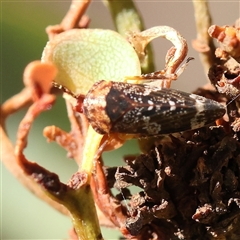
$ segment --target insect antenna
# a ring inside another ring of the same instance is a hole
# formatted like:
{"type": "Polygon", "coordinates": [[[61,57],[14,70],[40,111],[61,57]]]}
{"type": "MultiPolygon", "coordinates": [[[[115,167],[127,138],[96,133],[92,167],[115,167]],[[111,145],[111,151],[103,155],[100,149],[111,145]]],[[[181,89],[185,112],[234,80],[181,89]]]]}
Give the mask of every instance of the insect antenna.
{"type": "Polygon", "coordinates": [[[229,105],[240,96],[240,90],[236,96],[235,96],[227,103],[226,107],[229,105]]]}
{"type": "Polygon", "coordinates": [[[130,216],[133,217],[133,212],[129,206],[126,198],[125,197],[121,187],[119,183],[118,179],[116,179],[116,183],[117,187],[118,188],[120,193],[122,197],[126,208],[129,213],[130,216]]]}

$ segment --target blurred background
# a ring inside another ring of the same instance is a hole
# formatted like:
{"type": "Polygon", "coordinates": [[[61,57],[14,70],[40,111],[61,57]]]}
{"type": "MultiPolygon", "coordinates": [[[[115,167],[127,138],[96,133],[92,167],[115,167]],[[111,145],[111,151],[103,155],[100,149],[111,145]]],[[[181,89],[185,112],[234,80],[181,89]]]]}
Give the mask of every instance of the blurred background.
{"type": "MultiPolygon", "coordinates": [[[[1,103],[18,92],[23,88],[22,76],[25,66],[30,62],[41,58],[41,54],[48,39],[45,30],[46,26],[60,23],[70,5],[70,1],[53,1],[2,1],[1,6],[1,44],[2,50],[1,61],[1,103]]],[[[68,239],[68,231],[71,227],[71,220],[59,213],[37,198],[26,189],[2,166],[1,171],[1,239],[68,239]]],[[[142,15],[146,28],[159,25],[167,25],[176,29],[187,39],[189,46],[188,56],[196,58],[189,65],[187,69],[171,87],[188,92],[208,82],[196,53],[191,46],[191,42],[196,36],[193,8],[191,1],[145,1],[135,1],[142,15]]],[[[54,143],[48,144],[42,135],[43,127],[50,125],[56,125],[67,131],[69,127],[64,101],[59,97],[56,104],[51,111],[44,113],[35,121],[29,137],[29,144],[25,152],[27,158],[38,163],[51,171],[59,174],[61,180],[66,182],[78,168],[72,159],[67,159],[66,152],[54,143]]],[[[226,25],[234,23],[240,14],[240,6],[239,1],[231,2],[223,1],[208,1],[213,20],[213,24],[226,25]]],[[[109,12],[100,1],[92,1],[87,13],[91,19],[90,28],[114,29],[109,12]]],[[[163,69],[165,55],[171,44],[164,39],[153,40],[153,46],[156,69],[163,69]]],[[[132,141],[113,153],[109,152],[103,155],[108,165],[116,165],[116,161],[121,161],[121,156],[125,153],[138,153],[136,141],[132,141]]],[[[11,140],[15,142],[18,125],[24,114],[24,110],[10,117],[7,122],[7,129],[11,140]]],[[[105,239],[116,239],[120,234],[104,228],[103,233],[105,239]]]]}

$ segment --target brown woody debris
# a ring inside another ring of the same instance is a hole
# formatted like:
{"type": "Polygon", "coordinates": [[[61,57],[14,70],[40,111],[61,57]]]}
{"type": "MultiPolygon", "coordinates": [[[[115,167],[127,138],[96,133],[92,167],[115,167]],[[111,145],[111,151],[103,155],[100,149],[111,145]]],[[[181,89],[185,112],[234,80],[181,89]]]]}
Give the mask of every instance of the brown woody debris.
{"type": "Polygon", "coordinates": [[[187,132],[183,134],[181,138],[176,138],[171,136],[158,145],[147,154],[142,154],[134,159],[126,157],[127,166],[107,169],[107,177],[111,187],[115,187],[121,190],[124,196],[124,189],[130,186],[137,186],[143,190],[135,194],[128,193],[124,198],[129,200],[128,204],[122,199],[123,205],[127,205],[127,216],[125,224],[131,235],[138,236],[138,239],[153,239],[149,236],[158,236],[155,239],[182,239],[208,239],[214,234],[218,236],[225,234],[224,230],[229,236],[239,231],[239,226],[231,223],[234,222],[239,222],[240,216],[240,186],[238,181],[240,174],[240,144],[238,140],[231,137],[222,127],[213,126],[208,128],[207,127],[191,133],[187,132]],[[232,228],[221,230],[223,223],[226,225],[231,224],[232,228]],[[232,212],[232,208],[236,209],[233,217],[232,212]],[[112,176],[115,171],[115,182],[112,176]],[[154,227],[158,225],[158,230],[154,227]]]}
{"type": "Polygon", "coordinates": [[[238,21],[232,26],[225,26],[221,27],[216,25],[212,25],[209,29],[208,31],[209,35],[213,38],[216,38],[220,44],[220,48],[216,50],[216,56],[223,59],[226,59],[229,55],[237,59],[240,57],[240,29],[238,25],[238,21]]]}

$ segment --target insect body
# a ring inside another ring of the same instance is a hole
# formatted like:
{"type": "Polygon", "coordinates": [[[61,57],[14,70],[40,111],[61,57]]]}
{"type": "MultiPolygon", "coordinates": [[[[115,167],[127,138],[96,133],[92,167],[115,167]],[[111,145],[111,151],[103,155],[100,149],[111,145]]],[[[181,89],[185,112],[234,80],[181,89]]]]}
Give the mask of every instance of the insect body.
{"type": "Polygon", "coordinates": [[[223,116],[225,112],[224,106],[217,102],[197,95],[183,92],[177,90],[153,87],[148,85],[134,84],[119,82],[105,81],[103,80],[94,84],[85,97],[83,104],[83,110],[94,130],[101,134],[114,133],[138,134],[141,136],[151,136],[177,132],[199,128],[208,124],[223,116]]]}

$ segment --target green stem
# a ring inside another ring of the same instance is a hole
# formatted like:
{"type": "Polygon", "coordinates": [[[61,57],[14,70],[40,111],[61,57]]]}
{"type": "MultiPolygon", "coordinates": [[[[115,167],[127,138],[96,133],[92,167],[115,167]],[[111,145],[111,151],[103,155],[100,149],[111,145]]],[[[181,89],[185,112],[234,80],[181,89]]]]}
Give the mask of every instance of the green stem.
{"type": "Polygon", "coordinates": [[[102,237],[95,205],[90,185],[91,176],[93,172],[94,168],[94,164],[103,135],[100,135],[93,130],[91,126],[89,126],[85,144],[84,149],[82,162],[78,172],[83,173],[87,173],[88,178],[86,184],[79,189],[78,197],[74,203],[68,206],[68,208],[72,215],[73,223],[79,239],[83,239],[83,233],[86,240],[87,239],[102,239],[102,237]]]}
{"type": "Polygon", "coordinates": [[[103,239],[100,228],[97,215],[94,201],[91,189],[89,184],[87,184],[79,189],[76,193],[76,191],[74,191],[66,196],[70,199],[66,199],[67,205],[65,205],[69,210],[71,212],[72,220],[73,224],[79,240],[93,240],[91,239],[101,240],[103,239]]]}
{"type": "MultiPolygon", "coordinates": [[[[122,36],[126,37],[129,31],[130,32],[139,32],[144,30],[144,26],[143,21],[133,1],[131,0],[126,1],[112,0],[103,0],[103,1],[108,8],[112,16],[115,26],[117,30],[122,36]]],[[[148,45],[146,49],[147,54],[145,59],[144,60],[141,64],[143,74],[144,73],[154,72],[153,54],[152,52],[151,45],[148,45]]]]}
{"type": "Polygon", "coordinates": [[[63,205],[68,209],[71,215],[72,220],[74,228],[77,234],[79,240],[103,240],[99,224],[92,192],[89,184],[87,183],[78,189],[73,189],[65,185],[66,186],[61,188],[63,189],[57,193],[52,192],[45,189],[45,192],[50,198],[63,205]]]}
{"type": "Polygon", "coordinates": [[[66,186],[65,184],[61,184],[61,189],[56,192],[48,191],[46,188],[46,194],[51,198],[63,205],[68,209],[71,215],[75,231],[76,231],[79,240],[103,240],[98,219],[97,213],[93,196],[91,189],[90,184],[91,177],[94,169],[94,162],[97,160],[100,143],[103,136],[96,133],[90,125],[89,127],[84,148],[82,163],[77,173],[72,177],[71,181],[73,186],[66,186]]]}
{"type": "MultiPolygon", "coordinates": [[[[85,172],[90,176],[91,176],[93,170],[95,158],[99,149],[100,143],[103,137],[103,135],[98,134],[90,125],[88,129],[86,140],[84,147],[83,158],[80,166],[79,169],[80,172],[84,171],[85,172]]],[[[89,179],[90,181],[90,178],[89,179]]]]}

